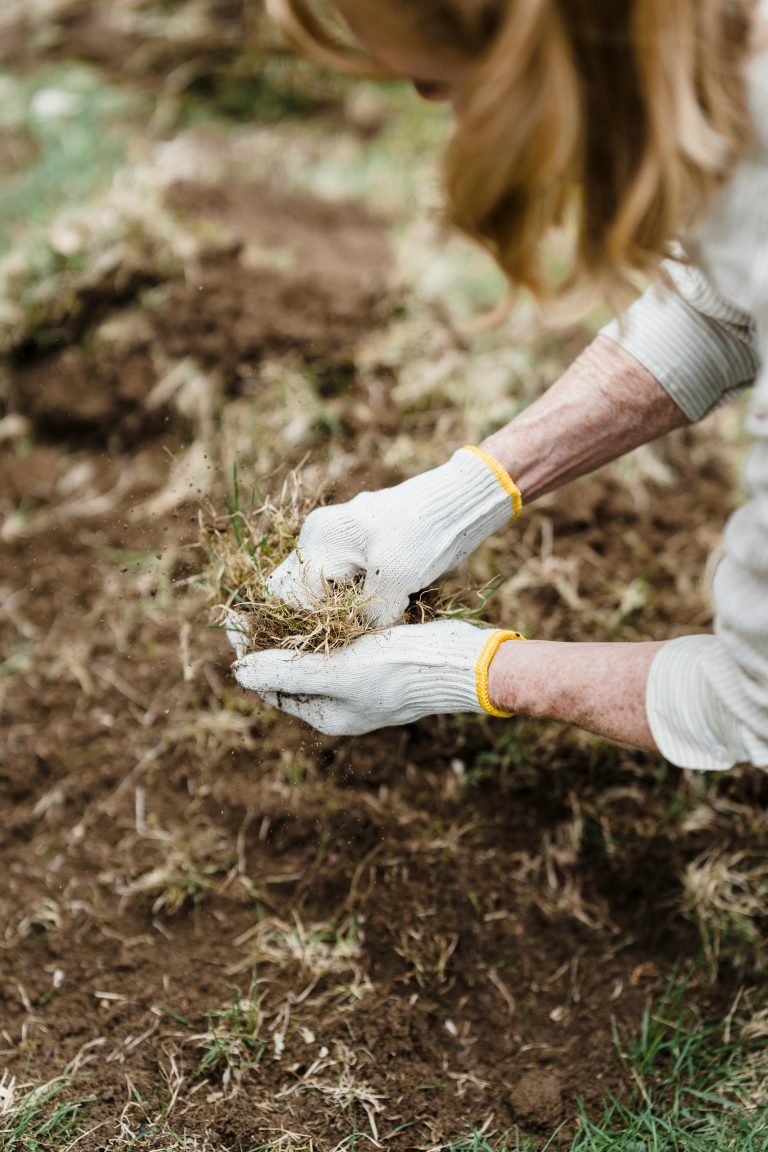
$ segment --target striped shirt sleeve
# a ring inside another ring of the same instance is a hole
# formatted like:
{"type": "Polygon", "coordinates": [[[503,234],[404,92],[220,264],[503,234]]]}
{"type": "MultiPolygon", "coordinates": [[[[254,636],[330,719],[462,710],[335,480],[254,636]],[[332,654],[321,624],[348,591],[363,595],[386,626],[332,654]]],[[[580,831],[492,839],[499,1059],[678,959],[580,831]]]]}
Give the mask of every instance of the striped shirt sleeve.
{"type": "MultiPolygon", "coordinates": [[[[748,90],[755,130],[754,149],[740,162],[694,241],[697,255],[716,281],[718,292],[697,267],[675,261],[668,265],[669,281],[652,288],[633,306],[624,322],[610,326],[606,334],[620,343],[654,375],[692,422],[716,408],[757,377],[747,428],[753,440],[744,478],[750,499],[729,519],[724,538],[725,554],[716,571],[714,583],[715,634],[683,637],[661,647],[651,666],[646,699],[649,722],[658,747],[671,762],[684,767],[723,770],[744,762],[768,769],[768,51],[756,54],[748,67],[748,90]]],[[[768,29],[768,0],[759,0],[759,7],[768,29]]]]}
{"type": "Polygon", "coordinates": [[[724,536],[725,553],[714,579],[715,635],[689,636],[668,642],[654,659],[649,676],[646,703],[650,726],[659,749],[672,764],[695,769],[726,770],[742,762],[768,768],[768,222],[766,218],[761,249],[744,256],[745,274],[755,279],[749,297],[755,303],[754,314],[743,312],[720,297],[698,268],[677,264],[670,269],[672,284],[653,287],[631,310],[627,321],[610,326],[606,332],[648,368],[692,421],[722,404],[758,376],[747,427],[754,440],[744,479],[752,497],[730,519],[724,536]]]}
{"type": "Polygon", "coordinates": [[[715,635],[681,637],[666,644],[654,659],[649,676],[646,703],[651,731],[662,754],[673,764],[694,769],[725,770],[744,762],[768,768],[768,238],[763,261],[753,251],[745,261],[753,275],[765,281],[750,294],[757,305],[754,316],[723,299],[696,266],[674,262],[667,266],[668,278],[647,291],[622,319],[604,331],[648,368],[692,422],[700,419],[757,380],[748,429],[755,438],[745,477],[752,498],[730,518],[725,535],[725,556],[718,566],[714,580],[715,635]]]}
{"type": "Polygon", "coordinates": [[[619,344],[650,371],[692,423],[696,422],[737,395],[755,380],[760,362],[755,326],[752,317],[721,297],[702,271],[694,265],[671,259],[663,264],[664,276],[641,296],[621,318],[612,322],[602,330],[602,334],[619,344]]]}
{"type": "MultiPolygon", "coordinates": [[[[762,370],[747,427],[754,437],[745,477],[752,496],[731,518],[725,531],[725,556],[718,566],[713,586],[716,612],[715,635],[684,637],[662,646],[652,664],[647,688],[647,710],[651,729],[660,751],[673,763],[683,767],[723,770],[744,762],[768,769],[768,370],[762,370]]],[[[765,344],[768,357],[768,264],[766,260],[765,344]]]]}

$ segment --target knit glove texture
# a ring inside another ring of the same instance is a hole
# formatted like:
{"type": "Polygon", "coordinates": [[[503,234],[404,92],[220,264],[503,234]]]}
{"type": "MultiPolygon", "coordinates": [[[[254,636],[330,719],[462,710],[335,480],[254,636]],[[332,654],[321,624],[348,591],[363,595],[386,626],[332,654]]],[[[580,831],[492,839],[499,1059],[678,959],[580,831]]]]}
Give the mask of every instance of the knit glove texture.
{"type": "MultiPolygon", "coordinates": [[[[463,621],[442,620],[420,625],[404,625],[362,636],[336,655],[301,655],[285,650],[271,650],[242,656],[233,666],[239,684],[258,693],[265,702],[301,719],[320,731],[332,735],[360,735],[379,728],[409,723],[427,715],[484,711],[496,716],[507,716],[492,705],[488,695],[488,670],[499,645],[507,640],[522,639],[517,633],[478,627],[463,621]]],[[[233,632],[232,641],[237,645],[238,635],[233,632]]]]}
{"type": "Polygon", "coordinates": [[[408,606],[409,597],[429,587],[442,574],[457,567],[482,541],[518,515],[522,504],[519,490],[498,462],[476,447],[460,448],[445,464],[388,489],[361,493],[347,503],[315,509],[305,520],[295,550],[275,571],[268,582],[268,591],[295,606],[311,608],[324,596],[324,580],[330,582],[362,576],[371,622],[382,627],[398,622],[408,606]]]}

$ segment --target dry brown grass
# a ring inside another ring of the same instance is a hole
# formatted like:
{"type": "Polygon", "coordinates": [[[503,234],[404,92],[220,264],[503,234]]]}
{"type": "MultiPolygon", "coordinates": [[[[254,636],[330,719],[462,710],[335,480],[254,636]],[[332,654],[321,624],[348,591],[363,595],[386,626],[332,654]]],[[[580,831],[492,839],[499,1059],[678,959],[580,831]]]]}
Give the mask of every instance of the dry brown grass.
{"type": "MultiPolygon", "coordinates": [[[[321,503],[321,496],[306,493],[300,468],[288,475],[277,498],[268,498],[258,506],[252,499],[247,510],[243,505],[239,482],[236,475],[227,512],[220,515],[211,510],[201,517],[201,542],[208,559],[204,576],[219,624],[242,637],[240,648],[243,653],[274,648],[329,655],[342,649],[362,635],[375,630],[368,616],[372,597],[363,590],[362,580],[330,581],[321,576],[323,595],[319,596],[306,585],[307,607],[292,606],[268,591],[268,578],[296,547],[300,528],[307,515],[321,503]]],[[[418,623],[455,612],[455,604],[428,589],[412,603],[401,622],[418,623]]]]}
{"type": "Polygon", "coordinates": [[[714,973],[723,959],[739,967],[749,967],[759,971],[765,968],[766,958],[764,928],[768,915],[768,866],[764,860],[752,858],[745,852],[727,853],[716,849],[701,855],[687,866],[683,879],[685,914],[698,926],[705,954],[714,973]]]}
{"type": "Polygon", "coordinates": [[[201,539],[208,558],[206,577],[219,622],[242,635],[242,650],[247,651],[282,648],[305,652],[330,652],[338,650],[371,629],[366,610],[369,602],[358,581],[332,583],[323,579],[323,598],[313,595],[306,589],[312,607],[304,608],[291,606],[269,592],[267,586],[269,577],[294,549],[302,522],[319,501],[305,492],[299,470],[289,475],[276,499],[267,499],[259,506],[243,508],[239,483],[236,474],[227,512],[223,514],[212,513],[202,521],[201,539]]]}

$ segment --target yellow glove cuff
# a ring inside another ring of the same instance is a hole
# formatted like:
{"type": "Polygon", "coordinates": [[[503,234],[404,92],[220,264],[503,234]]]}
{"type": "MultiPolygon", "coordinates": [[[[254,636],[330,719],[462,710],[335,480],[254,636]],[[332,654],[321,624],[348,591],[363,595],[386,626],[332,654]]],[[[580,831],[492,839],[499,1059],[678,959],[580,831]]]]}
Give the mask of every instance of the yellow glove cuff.
{"type": "Polygon", "coordinates": [[[523,505],[522,496],[518,487],[498,461],[477,446],[466,445],[465,450],[470,451],[483,461],[496,477],[501,485],[511,498],[513,509],[513,520],[517,519],[521,513],[523,505]]]}
{"type": "Polygon", "coordinates": [[[476,688],[478,701],[483,710],[490,715],[499,718],[509,718],[515,714],[495,708],[490,699],[488,687],[488,679],[490,666],[500,646],[505,642],[511,640],[525,640],[524,636],[517,632],[504,630],[498,630],[491,633],[478,658],[476,665],[476,688]]]}

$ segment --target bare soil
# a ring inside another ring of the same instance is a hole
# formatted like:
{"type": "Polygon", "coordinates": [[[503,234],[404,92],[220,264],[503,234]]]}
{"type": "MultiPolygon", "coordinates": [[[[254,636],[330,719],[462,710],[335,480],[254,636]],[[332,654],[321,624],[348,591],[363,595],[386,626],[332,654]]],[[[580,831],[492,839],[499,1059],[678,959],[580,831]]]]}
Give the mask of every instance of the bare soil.
{"type": "MultiPolygon", "coordinates": [[[[441,718],[351,741],[320,737],[296,722],[257,707],[230,679],[228,650],[189,581],[199,562],[195,497],[151,511],[175,457],[189,447],[194,431],[172,408],[147,412],[158,349],[216,371],[234,397],[264,357],[285,354],[318,372],[351,363],[337,444],[347,450],[393,436],[391,412],[361,420],[354,374],[354,342],[387,317],[389,255],[384,227],[362,211],[246,184],[212,190],[186,183],[172,191],[175,207],[226,230],[190,277],[168,282],[121,347],[100,346],[86,329],[70,344],[43,355],[29,350],[11,367],[15,410],[30,421],[30,435],[0,449],[3,511],[24,508],[21,526],[4,535],[2,569],[3,740],[0,746],[0,1044],[5,1065],[24,1080],[40,1081],[75,1068],[70,1098],[91,1097],[82,1152],[109,1147],[121,1114],[150,1136],[161,1099],[170,1124],[242,1151],[293,1131],[329,1151],[356,1129],[395,1151],[439,1146],[480,1124],[545,1138],[563,1120],[565,1148],[579,1098],[591,1109],[627,1087],[611,1031],[636,1025],[647,998],[697,952],[696,933],[679,912],[682,867],[705,847],[744,835],[737,821],[684,824],[680,796],[695,807],[695,787],[655,760],[552,728],[441,718]],[[233,989],[258,1001],[264,1051],[235,1079],[201,1065],[211,1015],[232,1003],[233,989]],[[244,255],[253,243],[294,254],[294,266],[256,268],[244,255]],[[186,1085],[182,1103],[167,1105],[179,1075],[186,1085]]],[[[616,583],[630,584],[638,565],[655,583],[655,596],[629,613],[638,635],[660,635],[707,621],[699,590],[688,587],[684,619],[670,606],[685,570],[701,568],[726,508],[727,473],[714,455],[695,468],[683,437],[669,449],[680,482],[673,491],[644,478],[641,499],[614,475],[596,478],[548,500],[494,554],[501,569],[525,565],[552,527],[559,556],[579,555],[579,592],[602,617],[589,619],[556,578],[520,587],[519,610],[544,635],[610,634],[616,583]]],[[[337,490],[397,478],[364,450],[337,490]]],[[[768,802],[764,780],[746,772],[717,786],[763,810],[768,802]]],[[[704,1013],[722,1012],[735,986],[724,976],[719,985],[694,984],[690,994],[704,1013]]]]}
{"type": "Polygon", "coordinates": [[[139,273],[127,279],[119,274],[85,293],[73,317],[49,334],[50,349],[45,355],[28,343],[16,351],[10,389],[16,410],[30,417],[39,433],[61,437],[72,434],[102,441],[134,441],[161,429],[170,419],[162,409],[148,410],[147,402],[158,377],[157,351],[176,360],[191,356],[205,369],[214,370],[231,394],[265,357],[293,351],[320,373],[345,368],[355,341],[377,320],[391,270],[386,230],[357,205],[325,203],[297,193],[278,192],[265,185],[237,182],[219,187],[179,184],[170,191],[169,200],[183,218],[192,215],[202,229],[215,222],[217,243],[203,253],[184,279],[174,279],[155,287],[152,310],[144,310],[119,343],[99,338],[97,325],[117,309],[129,307],[150,286],[152,278],[139,273]],[[265,254],[277,253],[284,266],[264,266],[265,254]]]}

